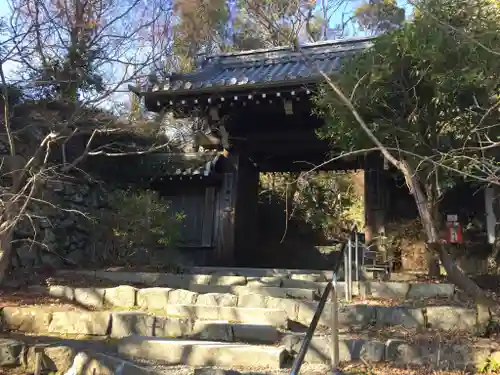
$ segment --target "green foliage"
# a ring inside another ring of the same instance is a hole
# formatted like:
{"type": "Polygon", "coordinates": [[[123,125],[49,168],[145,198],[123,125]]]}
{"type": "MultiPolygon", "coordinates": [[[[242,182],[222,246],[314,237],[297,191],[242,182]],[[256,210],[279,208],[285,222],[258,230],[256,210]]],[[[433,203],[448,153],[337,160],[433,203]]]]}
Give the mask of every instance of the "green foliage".
{"type": "Polygon", "coordinates": [[[213,53],[216,45],[222,43],[226,38],[226,26],[229,20],[229,8],[226,0],[210,0],[206,1],[198,0],[176,0],[174,3],[174,11],[179,20],[174,26],[174,39],[173,50],[176,55],[180,56],[179,64],[182,70],[187,71],[193,68],[193,60],[198,53],[203,52],[213,53]]]}
{"type": "Polygon", "coordinates": [[[405,19],[405,10],[397,5],[397,2],[393,0],[369,0],[358,7],[355,11],[355,16],[359,24],[363,30],[371,31],[372,33],[376,34],[388,31],[401,26],[405,19]]]}
{"type": "Polygon", "coordinates": [[[500,372],[500,363],[490,357],[478,368],[478,372],[481,374],[496,374],[500,372]]]}
{"type": "MultiPolygon", "coordinates": [[[[462,169],[478,167],[473,161],[480,153],[469,144],[477,144],[477,139],[499,139],[498,127],[492,126],[498,122],[498,110],[487,111],[499,101],[500,59],[491,50],[500,51],[500,14],[497,7],[488,0],[423,0],[418,3],[419,15],[414,21],[383,35],[376,40],[372,49],[348,59],[342,71],[334,80],[352,101],[379,140],[390,149],[398,149],[398,157],[404,159],[419,173],[420,181],[426,181],[435,167],[431,160],[441,163],[450,168],[462,169]]],[[[360,149],[373,146],[350,112],[326,86],[317,97],[318,110],[327,120],[320,134],[324,138],[342,142],[346,149],[360,149]]],[[[441,184],[453,185],[442,170],[439,176],[441,184]]]]}
{"type": "Polygon", "coordinates": [[[150,263],[155,261],[161,253],[175,246],[179,238],[179,227],[184,219],[184,213],[172,213],[169,209],[168,202],[160,200],[155,192],[149,191],[116,190],[109,194],[110,209],[106,211],[100,223],[110,227],[112,232],[108,242],[112,242],[111,251],[108,257],[119,263],[130,263],[136,258],[141,258],[142,262],[146,261],[150,263]]]}
{"type": "Polygon", "coordinates": [[[288,217],[303,220],[311,225],[313,229],[322,231],[328,237],[336,234],[351,223],[356,223],[362,227],[364,220],[364,208],[363,197],[359,195],[354,187],[354,180],[352,174],[340,172],[321,172],[314,174],[304,174],[298,177],[285,173],[261,174],[261,199],[263,203],[270,199],[278,199],[284,202],[288,199],[289,212],[288,217]]]}

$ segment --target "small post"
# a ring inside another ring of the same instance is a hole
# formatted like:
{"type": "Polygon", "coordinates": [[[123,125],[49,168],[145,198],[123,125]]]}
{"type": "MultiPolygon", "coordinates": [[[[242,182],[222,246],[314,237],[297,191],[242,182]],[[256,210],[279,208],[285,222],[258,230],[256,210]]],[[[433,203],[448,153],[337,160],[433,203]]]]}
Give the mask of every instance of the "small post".
{"type": "Polygon", "coordinates": [[[43,360],[44,348],[39,346],[35,346],[34,350],[35,352],[35,363],[34,370],[35,368],[34,375],[41,375],[43,367],[43,360]]]}
{"type": "Polygon", "coordinates": [[[357,231],[355,234],[355,264],[356,280],[359,284],[360,279],[360,275],[359,258],[359,237],[357,231]]]}
{"type": "Polygon", "coordinates": [[[339,355],[339,349],[338,312],[338,304],[336,288],[337,288],[336,275],[335,273],[333,276],[331,294],[331,304],[332,308],[331,323],[331,348],[332,374],[337,374],[339,370],[338,368],[340,360],[339,355]]]}
{"type": "Polygon", "coordinates": [[[350,245],[350,240],[349,238],[346,251],[344,251],[344,286],[345,296],[345,300],[348,300],[349,292],[349,284],[348,280],[349,276],[348,265],[348,256],[347,252],[349,251],[350,245]]]}
{"type": "Polygon", "coordinates": [[[348,289],[349,293],[348,296],[347,301],[351,301],[352,299],[352,239],[350,235],[348,242],[348,281],[347,279],[348,285],[348,289]]]}

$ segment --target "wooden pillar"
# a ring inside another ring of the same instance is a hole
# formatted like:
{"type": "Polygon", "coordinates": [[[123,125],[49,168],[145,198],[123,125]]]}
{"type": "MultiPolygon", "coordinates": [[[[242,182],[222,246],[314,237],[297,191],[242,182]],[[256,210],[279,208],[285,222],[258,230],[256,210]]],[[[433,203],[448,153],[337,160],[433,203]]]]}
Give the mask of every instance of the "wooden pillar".
{"type": "MultiPolygon", "coordinates": [[[[385,206],[387,190],[386,183],[385,174],[383,170],[383,160],[378,153],[365,156],[364,181],[365,225],[365,235],[367,244],[371,244],[378,238],[385,236],[385,206]]],[[[375,245],[382,243],[377,240],[375,245]]]]}
{"type": "Polygon", "coordinates": [[[240,166],[237,190],[236,213],[235,242],[236,253],[235,265],[244,266],[254,257],[256,246],[258,246],[258,204],[259,182],[259,171],[248,159],[242,157],[240,161],[240,166]]]}
{"type": "Polygon", "coordinates": [[[235,256],[235,227],[236,219],[235,215],[236,209],[238,176],[239,166],[239,155],[230,155],[226,161],[222,184],[218,195],[217,210],[217,217],[215,231],[215,236],[217,240],[216,253],[217,263],[221,265],[233,265],[235,256]]]}

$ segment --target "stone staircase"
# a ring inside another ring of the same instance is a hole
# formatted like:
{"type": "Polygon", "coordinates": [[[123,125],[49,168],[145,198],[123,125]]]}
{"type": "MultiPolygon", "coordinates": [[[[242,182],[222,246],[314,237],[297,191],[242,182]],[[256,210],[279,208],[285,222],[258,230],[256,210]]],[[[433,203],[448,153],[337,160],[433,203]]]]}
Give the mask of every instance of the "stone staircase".
{"type": "MultiPolygon", "coordinates": [[[[318,304],[318,299],[333,273],[326,271],[205,268],[191,270],[191,274],[114,271],[60,271],[51,286],[30,286],[30,293],[57,297],[66,305],[5,307],[1,311],[2,329],[22,340],[23,334],[64,338],[68,340],[96,340],[107,345],[108,353],[132,361],[142,361],[165,366],[190,366],[193,370],[208,367],[261,371],[257,373],[276,373],[289,366],[300,347],[318,304]],[[83,287],[72,282],[81,278],[83,287]]],[[[364,281],[356,284],[353,291],[356,298],[351,302],[340,301],[339,321],[340,335],[340,360],[345,363],[363,360],[370,363],[388,362],[395,366],[417,365],[435,368],[460,369],[477,365],[500,353],[500,344],[476,337],[483,332],[490,319],[460,300],[460,295],[451,284],[433,284],[403,281],[393,282],[364,281]]],[[[331,341],[330,328],[332,308],[328,302],[305,359],[306,364],[324,366],[330,363],[331,341]]],[[[337,284],[341,300],[343,293],[343,282],[337,284]]]]}

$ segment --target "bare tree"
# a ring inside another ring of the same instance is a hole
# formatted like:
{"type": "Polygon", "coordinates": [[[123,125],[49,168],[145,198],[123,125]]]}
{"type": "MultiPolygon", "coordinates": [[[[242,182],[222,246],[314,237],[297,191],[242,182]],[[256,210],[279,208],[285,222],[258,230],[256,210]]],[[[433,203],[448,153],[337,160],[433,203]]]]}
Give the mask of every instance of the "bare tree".
{"type": "Polygon", "coordinates": [[[139,0],[52,0],[48,1],[36,0],[10,0],[11,12],[8,26],[16,55],[11,57],[21,66],[23,83],[28,87],[39,89],[37,94],[50,94],[55,97],[78,101],[97,103],[122,89],[124,82],[134,82],[138,77],[145,78],[151,69],[161,67],[169,53],[171,46],[171,27],[170,18],[172,6],[170,1],[157,0],[145,3],[139,0]]]}
{"type": "Polygon", "coordinates": [[[0,232],[0,284],[5,280],[14,252],[13,241],[16,228],[21,221],[33,222],[36,218],[31,216],[29,208],[34,202],[51,206],[51,202],[42,200],[40,194],[51,179],[59,178],[76,169],[90,155],[116,156],[147,153],[167,148],[168,142],[115,152],[107,145],[96,146],[95,141],[100,135],[124,130],[116,128],[117,118],[95,108],[105,103],[108,108],[124,89],[124,84],[131,82],[142,84],[150,71],[161,68],[168,57],[171,46],[170,2],[160,0],[146,3],[138,0],[49,0],[11,0],[11,12],[5,26],[3,41],[0,45],[0,65],[1,103],[3,107],[1,142],[9,154],[1,157],[0,232]],[[64,147],[79,135],[86,142],[80,155],[67,160],[64,147]],[[62,163],[54,163],[54,153],[62,151],[62,163]],[[22,99],[15,95],[18,91],[30,95],[22,99]]]}

